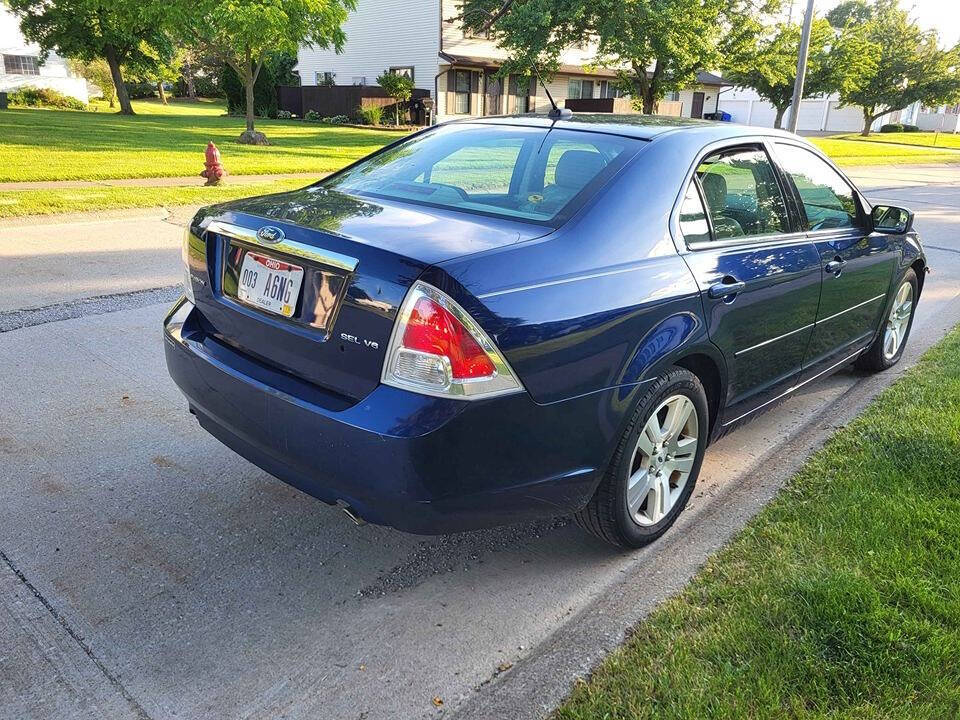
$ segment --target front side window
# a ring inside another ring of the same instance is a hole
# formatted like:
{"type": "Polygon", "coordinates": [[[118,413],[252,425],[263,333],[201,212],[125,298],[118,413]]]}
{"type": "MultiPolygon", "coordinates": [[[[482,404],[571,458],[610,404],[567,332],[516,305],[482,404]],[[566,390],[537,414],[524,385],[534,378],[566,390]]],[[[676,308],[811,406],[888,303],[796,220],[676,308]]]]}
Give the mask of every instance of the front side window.
{"type": "Polygon", "coordinates": [[[781,165],[794,182],[805,212],[807,230],[855,227],[862,225],[860,210],[852,188],[827,162],[808,150],[793,145],[777,143],[777,154],[781,165]]]}
{"type": "Polygon", "coordinates": [[[470,114],[471,108],[471,72],[466,70],[456,70],[454,75],[455,106],[454,111],[458,114],[470,114]]]}
{"type": "Polygon", "coordinates": [[[39,75],[39,66],[37,57],[33,56],[11,55],[3,55],[4,67],[5,74],[34,75],[39,75]]]}
{"type": "Polygon", "coordinates": [[[789,228],[784,201],[771,164],[765,152],[757,148],[736,148],[721,151],[706,158],[697,169],[697,177],[700,184],[717,240],[734,239],[788,232],[789,228]]]}
{"type": "Polygon", "coordinates": [[[448,209],[536,222],[556,227],[607,178],[643,145],[643,140],[618,136],[554,129],[475,125],[450,125],[424,134],[399,144],[322,183],[323,187],[349,194],[426,205],[448,209]]]}

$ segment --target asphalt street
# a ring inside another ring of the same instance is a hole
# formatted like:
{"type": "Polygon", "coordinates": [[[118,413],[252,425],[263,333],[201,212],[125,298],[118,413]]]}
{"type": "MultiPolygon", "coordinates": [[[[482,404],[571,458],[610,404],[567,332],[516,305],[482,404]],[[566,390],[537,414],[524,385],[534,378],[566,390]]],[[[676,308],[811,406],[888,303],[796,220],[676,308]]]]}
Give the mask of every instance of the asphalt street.
{"type": "Polygon", "coordinates": [[[236,456],[198,428],[164,369],[160,322],[180,278],[179,239],[183,217],[153,211],[58,222],[6,224],[0,231],[0,394],[0,718],[191,718],[251,718],[398,719],[434,717],[539,718],[654,604],[681,587],[702,561],[755,513],[806,456],[960,319],[960,170],[879,169],[854,173],[870,196],[913,207],[934,272],[927,279],[903,367],[879,377],[848,370],[802,390],[796,397],[710,448],[694,498],[676,527],[655,545],[634,554],[615,552],[564,520],[428,539],[350,522],[344,514],[292,489],[236,456]]]}

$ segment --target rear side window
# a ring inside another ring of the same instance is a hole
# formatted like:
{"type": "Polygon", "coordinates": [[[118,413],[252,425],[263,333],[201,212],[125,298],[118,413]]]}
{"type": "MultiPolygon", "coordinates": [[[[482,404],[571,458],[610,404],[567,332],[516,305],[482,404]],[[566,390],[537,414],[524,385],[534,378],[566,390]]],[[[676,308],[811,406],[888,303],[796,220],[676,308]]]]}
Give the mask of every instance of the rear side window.
{"type": "Polygon", "coordinates": [[[701,198],[694,181],[690,181],[680,211],[679,223],[681,232],[688,243],[710,241],[710,233],[705,211],[701,198]]]}
{"type": "Polygon", "coordinates": [[[461,211],[512,218],[557,226],[644,144],[642,140],[620,136],[555,129],[508,126],[455,124],[425,133],[393,147],[322,183],[324,187],[351,194],[427,205],[461,211]]]}
{"type": "Polygon", "coordinates": [[[861,226],[859,207],[852,188],[827,162],[808,150],[792,145],[777,143],[777,153],[781,166],[791,178],[799,194],[805,213],[807,230],[855,227],[861,226]]]}
{"type": "Polygon", "coordinates": [[[737,148],[718,152],[706,158],[697,169],[697,175],[717,240],[733,239],[787,232],[789,227],[784,201],[771,164],[765,152],[755,148],[737,148]]]}

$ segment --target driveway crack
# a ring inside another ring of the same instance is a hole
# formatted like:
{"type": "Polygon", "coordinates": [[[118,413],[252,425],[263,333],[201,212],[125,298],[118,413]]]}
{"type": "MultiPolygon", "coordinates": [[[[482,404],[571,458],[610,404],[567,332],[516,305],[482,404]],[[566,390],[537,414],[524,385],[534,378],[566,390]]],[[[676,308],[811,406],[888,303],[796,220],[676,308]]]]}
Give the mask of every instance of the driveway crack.
{"type": "Polygon", "coordinates": [[[72,627],[68,621],[27,578],[3,550],[0,550],[0,558],[24,585],[68,634],[73,641],[77,644],[104,677],[122,696],[127,702],[136,716],[142,720],[151,720],[150,716],[120,681],[97,656],[81,635],[72,627]]]}

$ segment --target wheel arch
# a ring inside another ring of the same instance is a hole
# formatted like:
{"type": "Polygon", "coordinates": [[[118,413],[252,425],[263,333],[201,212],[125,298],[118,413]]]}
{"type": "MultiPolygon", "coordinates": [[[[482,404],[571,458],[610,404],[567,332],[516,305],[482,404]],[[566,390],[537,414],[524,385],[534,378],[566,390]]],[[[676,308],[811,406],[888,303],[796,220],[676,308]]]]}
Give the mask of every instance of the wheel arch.
{"type": "Polygon", "coordinates": [[[709,431],[708,440],[712,437],[718,421],[722,407],[722,401],[725,391],[725,379],[720,362],[713,355],[700,351],[695,351],[676,359],[673,364],[692,372],[699,379],[705,390],[709,412],[709,431]]]}

